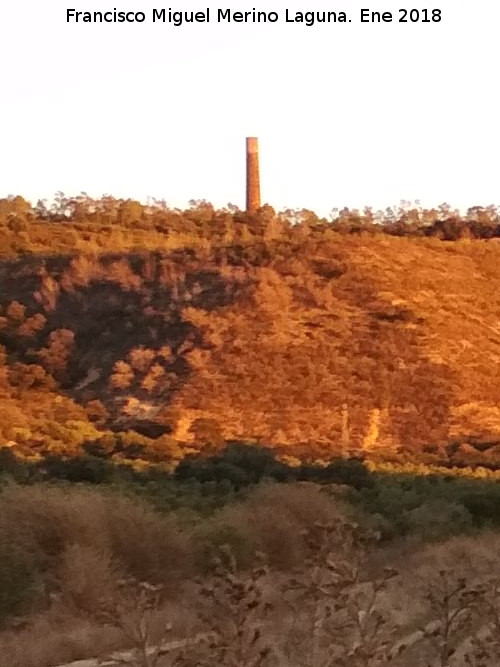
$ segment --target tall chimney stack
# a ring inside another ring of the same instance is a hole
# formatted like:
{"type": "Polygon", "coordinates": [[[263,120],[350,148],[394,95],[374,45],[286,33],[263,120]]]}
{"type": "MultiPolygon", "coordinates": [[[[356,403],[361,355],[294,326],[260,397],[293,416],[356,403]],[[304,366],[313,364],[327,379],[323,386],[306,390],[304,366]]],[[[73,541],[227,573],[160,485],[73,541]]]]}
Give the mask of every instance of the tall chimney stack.
{"type": "Polygon", "coordinates": [[[254,137],[246,137],[246,160],[247,174],[246,209],[247,213],[253,213],[261,207],[260,194],[259,154],[258,143],[258,138],[254,137]]]}

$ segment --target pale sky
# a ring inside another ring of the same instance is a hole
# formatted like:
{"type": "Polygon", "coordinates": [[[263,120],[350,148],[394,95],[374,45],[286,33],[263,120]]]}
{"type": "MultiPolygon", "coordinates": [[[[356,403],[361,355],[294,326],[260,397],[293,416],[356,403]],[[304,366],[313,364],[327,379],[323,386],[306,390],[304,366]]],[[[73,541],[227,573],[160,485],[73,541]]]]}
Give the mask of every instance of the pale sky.
{"type": "Polygon", "coordinates": [[[105,193],[144,200],[149,196],[166,199],[168,205],[185,207],[190,199],[205,199],[217,206],[244,205],[244,136],[259,136],[261,155],[262,198],[277,208],[309,208],[326,215],[335,207],[384,207],[417,199],[427,206],[446,202],[458,207],[500,203],[500,117],[498,88],[500,4],[494,0],[372,0],[345,0],[341,2],[268,0],[260,2],[180,3],[171,9],[187,11],[211,8],[211,23],[176,26],[151,22],[152,9],[163,5],[139,0],[122,2],[63,0],[0,1],[0,58],[2,76],[0,98],[0,197],[18,193],[32,200],[51,197],[58,189],[71,196],[84,191],[95,197],[105,193]],[[81,11],[144,10],[148,21],[141,24],[68,24],[65,17],[68,6],[81,11]],[[352,22],[311,26],[284,23],[285,8],[295,11],[345,10],[352,22]],[[277,11],[283,19],[275,24],[217,24],[215,10],[220,9],[277,11]],[[399,7],[442,9],[441,23],[397,23],[399,7]],[[394,11],[395,21],[389,24],[364,24],[359,21],[359,8],[394,11]]]}

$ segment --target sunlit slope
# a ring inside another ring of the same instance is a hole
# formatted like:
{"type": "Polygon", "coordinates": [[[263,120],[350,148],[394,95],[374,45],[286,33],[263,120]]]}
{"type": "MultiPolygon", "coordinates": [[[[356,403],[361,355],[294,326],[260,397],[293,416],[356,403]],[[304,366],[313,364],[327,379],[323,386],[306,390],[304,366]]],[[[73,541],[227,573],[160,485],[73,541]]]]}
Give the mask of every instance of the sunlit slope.
{"type": "Polygon", "coordinates": [[[498,382],[500,367],[500,247],[497,241],[441,243],[390,239],[377,239],[370,247],[371,252],[362,255],[352,255],[351,260],[359,270],[370,275],[382,298],[401,307],[410,309],[421,322],[415,329],[422,354],[433,363],[449,369],[453,377],[452,409],[449,421],[449,436],[485,435],[500,433],[500,387],[498,382]]]}
{"type": "MultiPolygon", "coordinates": [[[[478,448],[483,459],[495,458],[495,440],[500,442],[500,248],[496,241],[444,241],[374,235],[330,235],[330,239],[274,242],[171,252],[20,259],[1,265],[0,344],[5,347],[4,400],[21,401],[30,433],[23,432],[24,446],[40,436],[43,402],[32,403],[33,391],[50,399],[46,418],[55,421],[54,399],[64,395],[64,405],[71,403],[72,434],[73,449],[104,434],[137,431],[155,441],[157,449],[173,447],[173,439],[196,447],[238,438],[259,440],[301,457],[325,457],[342,450],[405,450],[442,456],[477,456],[467,442],[478,448]]],[[[2,417],[4,438],[17,443],[16,418],[2,417]]],[[[49,448],[52,436],[45,434],[42,439],[49,448]]]]}
{"type": "Polygon", "coordinates": [[[409,239],[352,236],[321,244],[304,244],[292,259],[275,257],[250,271],[255,286],[249,299],[243,303],[211,313],[189,308],[184,315],[200,329],[213,348],[201,356],[196,351],[191,362],[196,370],[175,400],[184,414],[183,437],[192,418],[209,416],[222,425],[225,437],[254,436],[281,444],[313,446],[317,450],[329,451],[341,442],[350,447],[443,445],[451,439],[494,438],[500,433],[497,380],[500,345],[499,249],[495,242],[447,243],[409,239]]]}

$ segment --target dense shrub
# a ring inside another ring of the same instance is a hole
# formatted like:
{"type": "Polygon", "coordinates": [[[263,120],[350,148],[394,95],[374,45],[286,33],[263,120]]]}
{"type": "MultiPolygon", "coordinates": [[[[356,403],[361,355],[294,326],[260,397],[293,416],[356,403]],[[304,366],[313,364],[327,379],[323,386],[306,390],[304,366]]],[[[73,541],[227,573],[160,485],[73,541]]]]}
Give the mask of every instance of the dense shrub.
{"type": "Polygon", "coordinates": [[[233,550],[240,566],[246,566],[254,559],[256,551],[264,554],[267,562],[279,569],[287,569],[299,563],[305,555],[302,532],[317,521],[326,523],[337,520],[347,511],[339,502],[321,491],[321,488],[313,484],[289,484],[285,485],[268,483],[254,488],[243,501],[228,505],[215,514],[210,520],[200,527],[199,537],[208,544],[221,544],[226,540],[233,550]]]}
{"type": "Polygon", "coordinates": [[[4,447],[0,449],[0,477],[9,478],[21,482],[28,481],[33,475],[34,471],[34,467],[24,462],[14,455],[11,449],[4,447]]]}
{"type": "Polygon", "coordinates": [[[182,531],[174,515],[163,515],[157,512],[146,502],[138,502],[129,498],[118,496],[108,500],[107,511],[104,521],[104,531],[108,541],[110,552],[123,566],[126,572],[141,580],[175,583],[180,581],[192,572],[193,557],[188,535],[182,531]]]}
{"type": "Polygon", "coordinates": [[[37,583],[37,573],[30,555],[27,551],[0,539],[0,622],[7,617],[21,609],[23,605],[28,603],[35,592],[35,587],[37,583]]]}
{"type": "Polygon", "coordinates": [[[358,489],[371,487],[373,484],[373,479],[372,475],[360,459],[335,459],[324,468],[318,476],[324,481],[348,485],[358,489]]]}
{"type": "MultiPolygon", "coordinates": [[[[87,554],[82,563],[90,563],[98,557],[88,557],[89,550],[99,550],[98,561],[112,563],[126,575],[145,580],[177,584],[190,573],[192,560],[187,538],[174,517],[165,516],[154,510],[150,504],[138,498],[129,498],[123,495],[86,488],[61,488],[49,485],[18,486],[8,485],[0,494],[0,545],[6,545],[15,553],[26,554],[35,574],[50,587],[59,577],[61,563],[68,562],[68,553],[87,554]]],[[[90,572],[81,576],[91,577],[90,572]]]]}
{"type": "Polygon", "coordinates": [[[373,475],[373,486],[359,490],[349,496],[353,503],[366,516],[376,517],[381,526],[386,537],[411,534],[418,534],[422,538],[445,537],[478,528],[500,525],[500,483],[493,481],[436,476],[385,475],[373,475]]]}
{"type": "Polygon", "coordinates": [[[85,482],[93,484],[100,484],[111,481],[116,470],[112,463],[95,456],[86,455],[66,459],[61,457],[53,456],[47,456],[42,462],[39,467],[41,471],[50,478],[66,480],[72,482],[85,482]]]}
{"type": "Polygon", "coordinates": [[[285,481],[292,478],[293,472],[284,464],[276,460],[273,452],[265,448],[241,443],[231,443],[219,454],[208,458],[197,455],[187,457],[179,463],[175,471],[175,477],[179,480],[197,480],[203,482],[229,480],[235,488],[255,484],[265,478],[274,479],[280,481],[285,481]]]}
{"type": "Polygon", "coordinates": [[[405,514],[406,526],[408,532],[418,534],[423,540],[444,540],[451,536],[469,532],[473,526],[473,518],[468,510],[463,504],[456,502],[449,502],[436,499],[424,503],[415,509],[409,511],[405,514]]]}
{"type": "Polygon", "coordinates": [[[500,524],[500,485],[492,487],[485,489],[477,489],[472,492],[465,493],[462,500],[464,506],[472,516],[476,524],[480,526],[487,525],[498,527],[500,524]]]}

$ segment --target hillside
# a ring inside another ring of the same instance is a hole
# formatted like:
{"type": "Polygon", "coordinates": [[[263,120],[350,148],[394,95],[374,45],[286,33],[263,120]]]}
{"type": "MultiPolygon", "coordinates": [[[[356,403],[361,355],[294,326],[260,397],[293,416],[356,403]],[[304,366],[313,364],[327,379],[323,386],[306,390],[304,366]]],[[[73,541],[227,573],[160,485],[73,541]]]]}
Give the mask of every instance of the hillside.
{"type": "Polygon", "coordinates": [[[274,447],[281,454],[302,459],[328,459],[342,452],[369,451],[369,456],[496,466],[500,461],[500,412],[497,381],[500,355],[500,248],[495,239],[445,241],[421,236],[398,236],[360,229],[361,234],[319,230],[321,221],[284,228],[283,220],[263,215],[264,232],[218,212],[235,227],[228,233],[214,224],[213,239],[205,239],[207,229],[197,219],[198,236],[190,243],[172,242],[172,229],[162,241],[151,232],[148,243],[114,244],[103,240],[100,247],[48,251],[46,239],[36,247],[36,230],[50,230],[51,240],[73,234],[84,240],[86,235],[64,225],[28,219],[17,230],[11,219],[4,231],[10,249],[0,262],[1,440],[24,455],[89,452],[119,457],[174,461],[191,451],[211,451],[227,440],[257,441],[274,447]]]}

